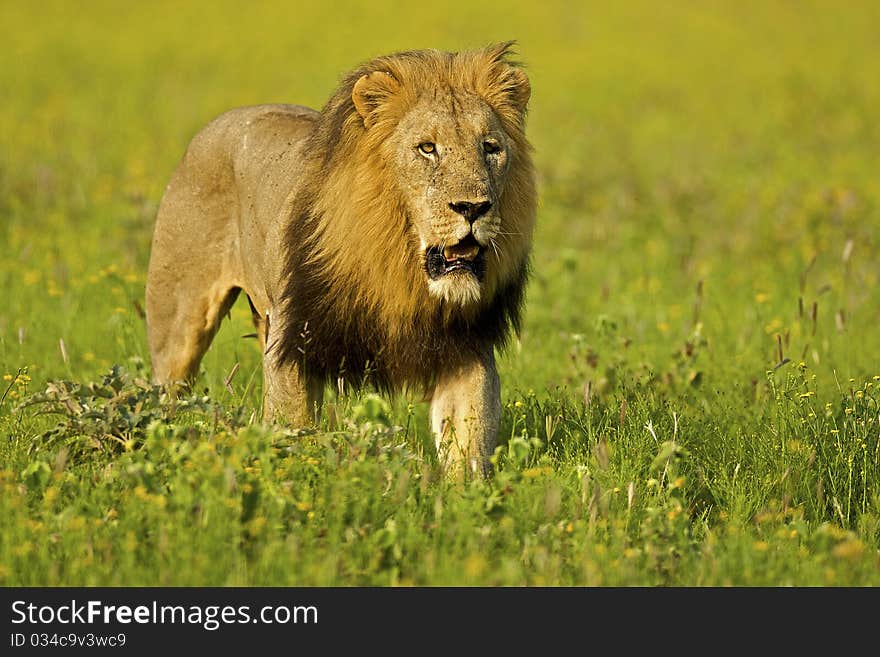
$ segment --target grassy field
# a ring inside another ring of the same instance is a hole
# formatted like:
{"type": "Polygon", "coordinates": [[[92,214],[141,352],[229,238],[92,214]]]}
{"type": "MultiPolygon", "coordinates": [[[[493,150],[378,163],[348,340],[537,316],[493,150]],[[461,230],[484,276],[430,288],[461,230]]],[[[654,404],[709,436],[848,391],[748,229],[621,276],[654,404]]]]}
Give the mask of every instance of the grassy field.
{"type": "Polygon", "coordinates": [[[875,2],[666,3],[632,2],[610,10],[605,3],[445,3],[431,8],[396,2],[342,3],[332,11],[274,2],[31,3],[1,0],[4,49],[0,70],[0,432],[0,585],[475,585],[872,586],[880,584],[880,128],[878,9],[875,2]],[[409,48],[463,49],[514,38],[534,86],[528,127],[541,180],[539,218],[523,332],[500,358],[504,411],[494,479],[455,484],[439,477],[428,438],[426,404],[417,397],[386,401],[369,394],[331,400],[318,431],[280,431],[259,423],[260,363],[245,302],[238,302],[205,358],[195,397],[169,404],[150,384],[142,305],[153,220],[163,188],[190,138],[204,123],[231,106],[288,101],[320,108],[343,72],[373,55],[409,48]]]}

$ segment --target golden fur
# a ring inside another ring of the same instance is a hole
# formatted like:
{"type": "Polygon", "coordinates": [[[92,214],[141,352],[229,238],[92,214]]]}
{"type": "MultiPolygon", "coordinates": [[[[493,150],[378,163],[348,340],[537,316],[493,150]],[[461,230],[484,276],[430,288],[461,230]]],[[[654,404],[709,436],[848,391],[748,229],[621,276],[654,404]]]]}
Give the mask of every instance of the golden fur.
{"type": "Polygon", "coordinates": [[[531,88],[521,68],[509,61],[509,42],[470,52],[415,51],[376,58],[347,75],[320,114],[303,107],[279,105],[244,108],[223,114],[196,136],[165,192],[157,219],[147,285],[147,317],[154,378],[161,382],[192,379],[221,319],[241,288],[247,293],[264,350],[265,415],[301,423],[314,416],[325,382],[340,379],[390,390],[409,385],[421,387],[432,397],[432,425],[443,460],[484,472],[496,440],[501,394],[492,352],[519,323],[536,207],[534,174],[523,124],[531,88]]]}

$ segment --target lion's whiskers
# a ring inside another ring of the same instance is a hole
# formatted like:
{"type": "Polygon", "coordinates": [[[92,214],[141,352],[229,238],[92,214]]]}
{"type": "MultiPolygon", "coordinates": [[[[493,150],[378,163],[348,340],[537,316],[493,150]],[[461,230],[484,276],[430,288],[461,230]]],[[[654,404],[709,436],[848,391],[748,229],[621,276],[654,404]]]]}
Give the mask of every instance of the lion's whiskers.
{"type": "Polygon", "coordinates": [[[490,238],[489,243],[493,250],[496,256],[500,261],[501,258],[501,252],[494,238],[490,238]]]}

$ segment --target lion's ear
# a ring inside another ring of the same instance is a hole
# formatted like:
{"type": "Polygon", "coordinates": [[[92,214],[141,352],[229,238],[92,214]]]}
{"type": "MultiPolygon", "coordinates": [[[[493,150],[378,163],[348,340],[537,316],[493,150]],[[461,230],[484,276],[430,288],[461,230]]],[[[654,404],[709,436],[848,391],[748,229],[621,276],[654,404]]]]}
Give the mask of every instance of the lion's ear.
{"type": "Polygon", "coordinates": [[[531,87],[529,79],[525,72],[520,68],[509,66],[505,76],[505,85],[512,102],[521,112],[525,112],[529,100],[531,95],[531,87]]]}
{"type": "Polygon", "coordinates": [[[489,83],[494,103],[500,105],[510,105],[521,114],[525,113],[531,93],[531,87],[528,76],[521,68],[507,64],[503,64],[492,72],[489,83]]]}
{"type": "Polygon", "coordinates": [[[399,83],[391,74],[383,71],[375,71],[361,76],[355,83],[352,90],[352,99],[356,110],[363,120],[365,125],[368,129],[373,122],[375,111],[399,89],[399,83]]]}
{"type": "Polygon", "coordinates": [[[506,62],[497,62],[486,71],[482,87],[479,91],[490,105],[498,112],[505,122],[512,126],[523,125],[531,92],[531,86],[527,75],[520,67],[506,62]]]}

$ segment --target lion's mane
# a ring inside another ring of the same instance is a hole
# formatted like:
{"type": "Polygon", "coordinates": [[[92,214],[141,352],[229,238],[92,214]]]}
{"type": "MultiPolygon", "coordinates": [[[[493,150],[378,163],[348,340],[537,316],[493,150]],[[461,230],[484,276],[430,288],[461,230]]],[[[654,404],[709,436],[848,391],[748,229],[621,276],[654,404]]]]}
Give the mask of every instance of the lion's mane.
{"type": "Polygon", "coordinates": [[[307,158],[305,187],[293,204],[293,223],[285,244],[285,301],[277,321],[283,322],[283,339],[268,349],[278,349],[282,358],[296,361],[307,373],[333,382],[338,376],[355,385],[368,382],[388,391],[412,384],[428,390],[440,372],[455,367],[460,358],[505,344],[512,329],[518,332],[529,265],[529,249],[537,204],[531,149],[525,137],[523,107],[517,105],[516,65],[509,60],[512,43],[504,43],[481,50],[454,54],[431,50],[407,52],[376,58],[348,74],[324,107],[304,148],[307,158]],[[509,139],[512,153],[505,188],[498,202],[506,237],[501,250],[487,252],[487,273],[480,302],[469,308],[457,307],[428,294],[423,263],[402,201],[383,163],[387,138],[416,100],[433,87],[478,94],[497,115],[509,139]],[[400,85],[398,92],[386,99],[377,99],[376,119],[368,131],[352,100],[352,90],[360,76],[377,71],[388,72],[400,85]]]}

